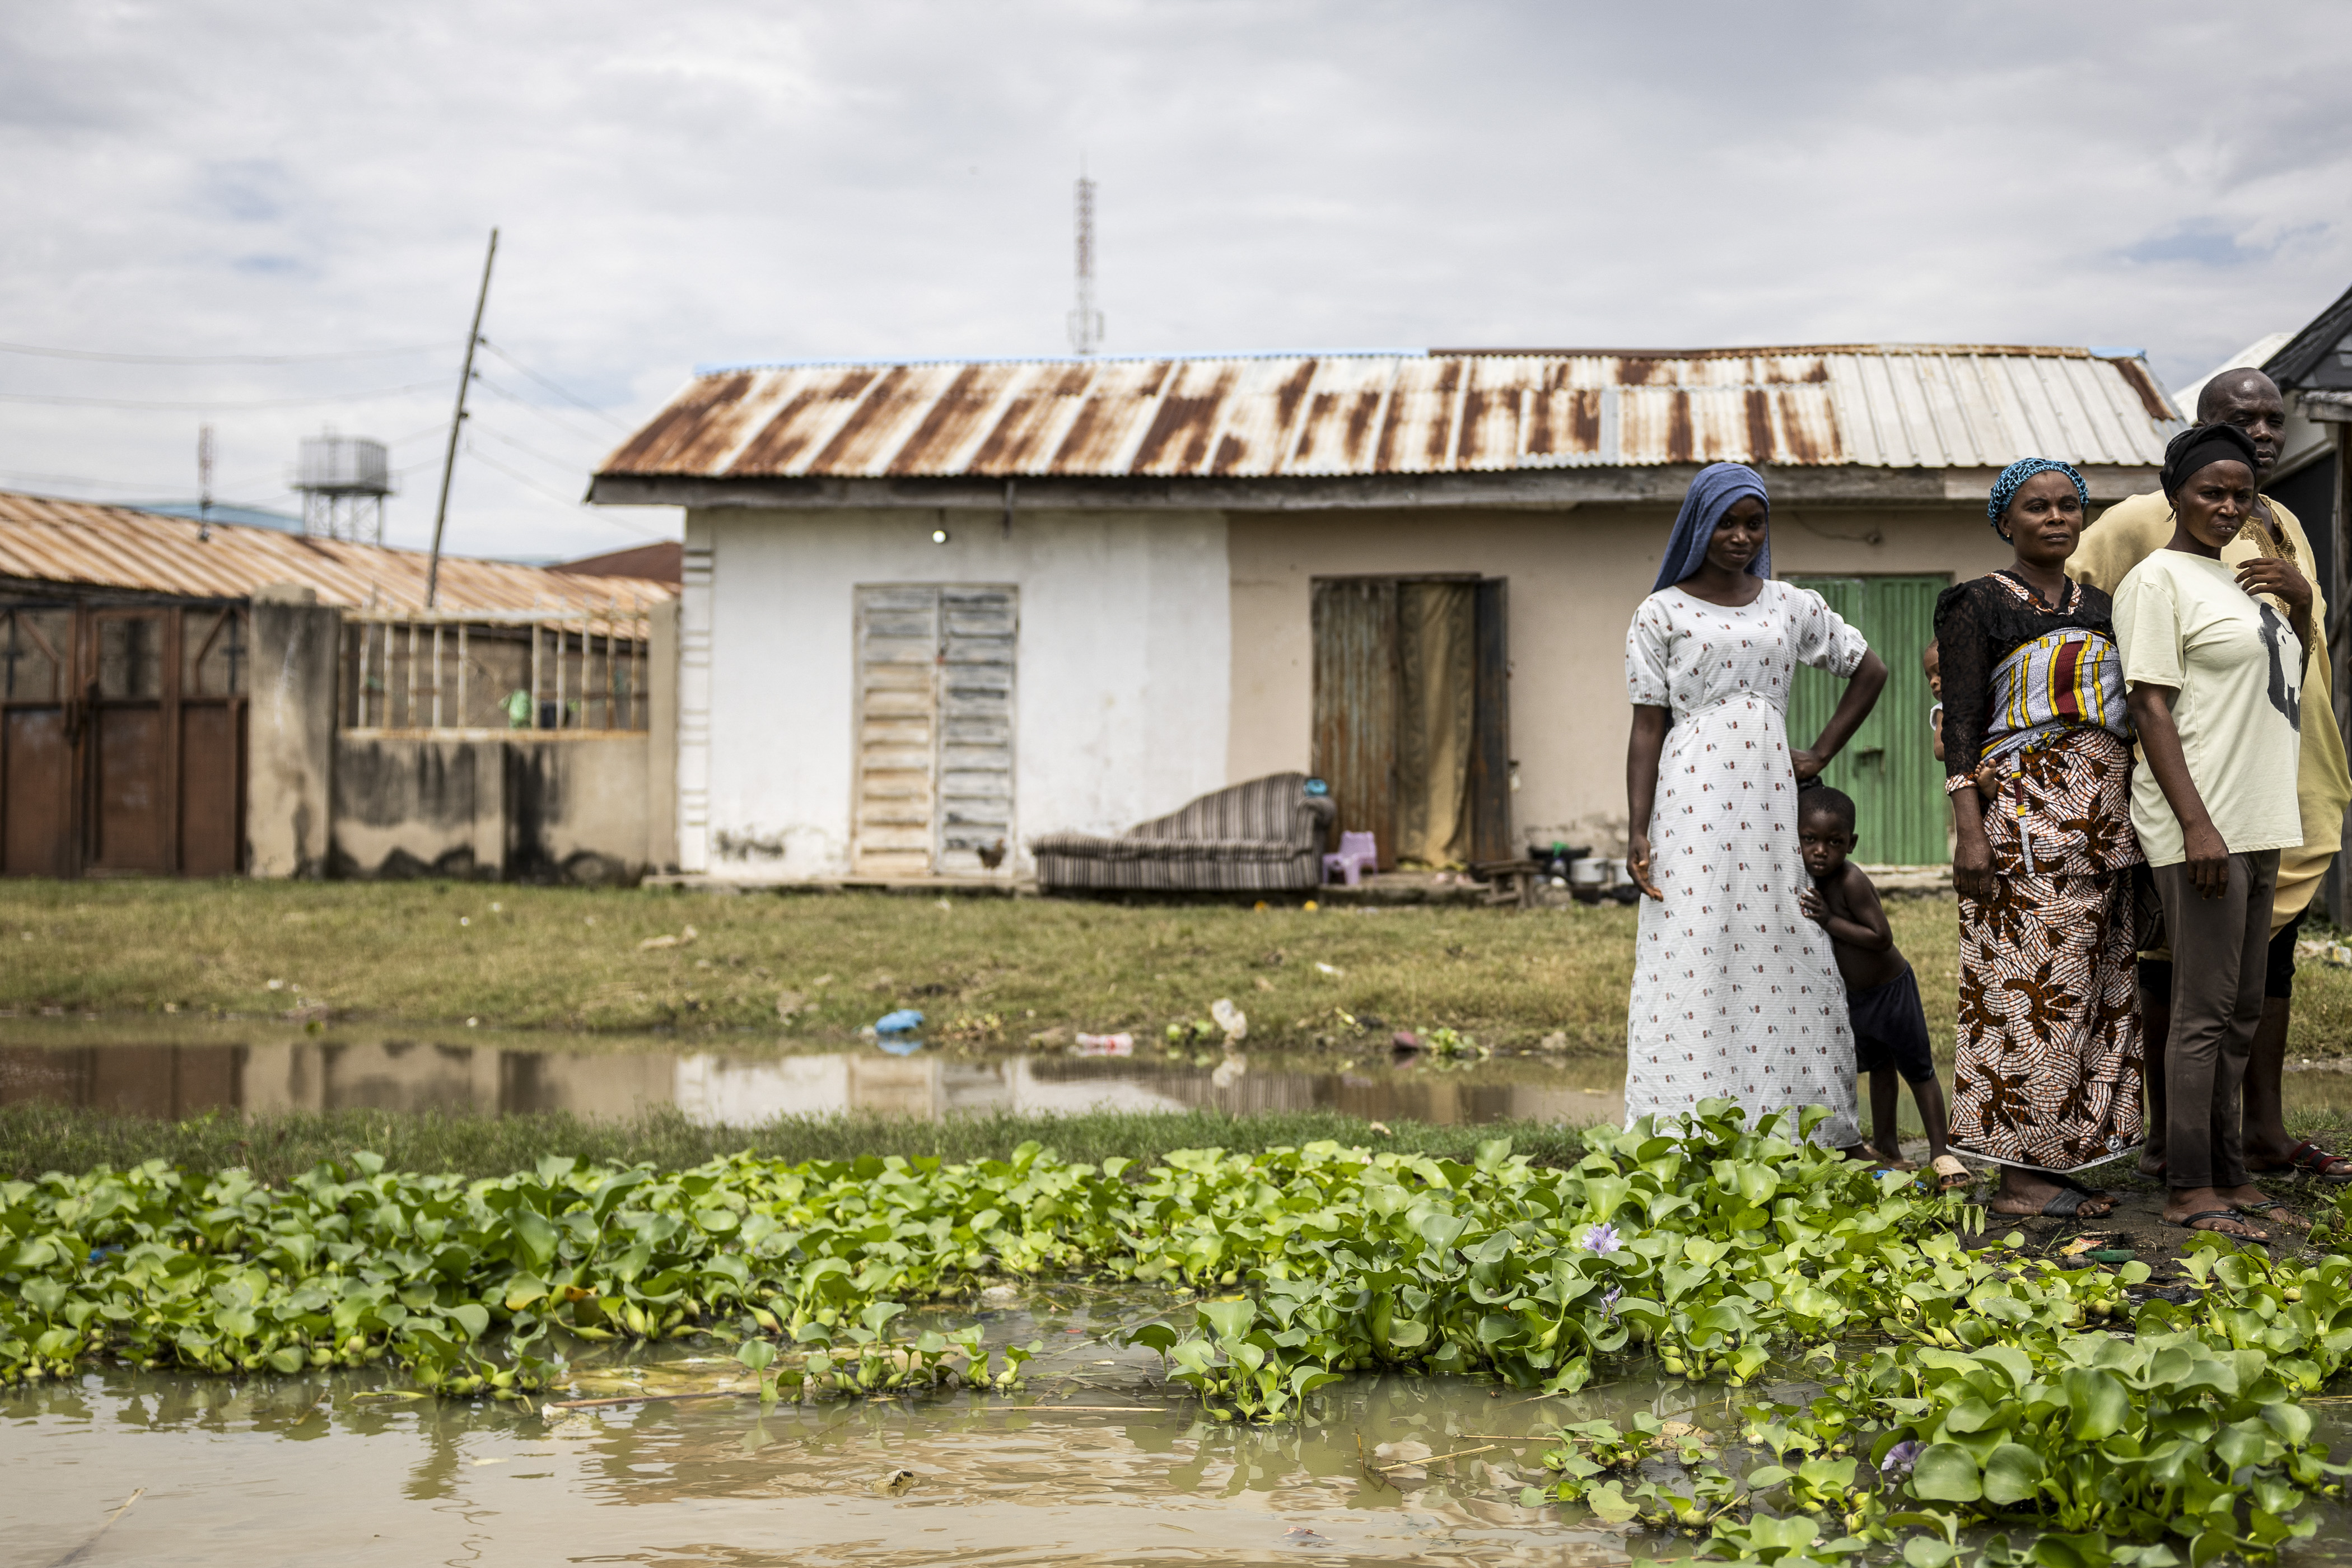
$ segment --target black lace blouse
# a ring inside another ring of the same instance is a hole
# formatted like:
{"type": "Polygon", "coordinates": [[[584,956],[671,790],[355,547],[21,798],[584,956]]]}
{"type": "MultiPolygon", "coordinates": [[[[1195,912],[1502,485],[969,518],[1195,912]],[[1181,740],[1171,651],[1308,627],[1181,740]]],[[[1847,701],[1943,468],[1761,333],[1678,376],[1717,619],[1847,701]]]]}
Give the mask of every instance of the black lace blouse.
{"type": "Polygon", "coordinates": [[[1980,758],[1990,718],[1992,672],[2017,647],[2057,630],[2081,627],[2113,639],[2112,600],[2105,591],[2069,580],[2062,604],[2053,611],[2012,573],[2003,571],[1956,584],[1938,596],[1935,616],[1944,708],[1943,734],[1948,778],[1957,779],[1972,772],[1980,758]]]}

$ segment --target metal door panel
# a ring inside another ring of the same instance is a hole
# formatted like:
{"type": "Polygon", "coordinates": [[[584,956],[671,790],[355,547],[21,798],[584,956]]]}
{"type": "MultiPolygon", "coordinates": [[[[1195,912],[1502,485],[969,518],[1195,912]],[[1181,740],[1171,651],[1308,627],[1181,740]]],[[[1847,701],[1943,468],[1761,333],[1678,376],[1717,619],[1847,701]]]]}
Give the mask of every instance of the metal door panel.
{"type": "Polygon", "coordinates": [[[180,777],[178,837],[181,873],[193,876],[226,876],[239,869],[241,826],[239,773],[241,711],[226,704],[189,705],[181,710],[180,777]]]}
{"type": "MultiPolygon", "coordinates": [[[[1935,761],[1927,715],[1932,704],[1919,660],[1933,634],[1933,604],[1948,581],[1941,576],[1790,577],[1790,584],[1820,593],[1832,609],[1855,627],[1889,668],[1889,680],[1872,713],[1823,774],[1824,781],[1855,799],[1859,860],[1873,863],[1930,865],[1949,858],[1941,765],[1935,761]]],[[[1800,668],[1791,695],[1788,726],[1791,747],[1811,745],[1843,695],[1844,682],[1817,669],[1800,668]]]]}
{"type": "Polygon", "coordinates": [[[166,798],[163,787],[163,751],[161,715],[154,707],[98,708],[91,717],[94,817],[90,863],[95,870],[159,872],[169,870],[163,826],[166,798]]]}
{"type": "Polygon", "coordinates": [[[67,736],[63,707],[9,709],[0,728],[0,875],[64,877],[73,872],[72,755],[67,736]]]}
{"type": "Polygon", "coordinates": [[[1523,853],[1514,843],[1511,816],[1507,578],[1487,578],[1478,582],[1475,642],[1475,728],[1468,789],[1472,817],[1472,860],[1480,863],[1516,859],[1523,853]]]}

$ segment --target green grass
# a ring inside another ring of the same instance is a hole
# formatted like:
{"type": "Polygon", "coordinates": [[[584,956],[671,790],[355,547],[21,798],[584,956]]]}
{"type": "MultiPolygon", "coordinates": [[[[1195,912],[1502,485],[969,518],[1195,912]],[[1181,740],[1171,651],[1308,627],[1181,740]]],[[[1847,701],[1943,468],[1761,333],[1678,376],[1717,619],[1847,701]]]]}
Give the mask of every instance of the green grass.
{"type": "Polygon", "coordinates": [[[584,1121],[563,1114],[486,1118],[425,1112],[274,1113],[247,1119],[211,1115],[170,1123],[42,1104],[0,1106],[0,1175],[29,1180],[52,1171],[82,1173],[104,1165],[121,1170],[154,1158],[202,1172],[243,1165],[262,1181],[279,1184],[328,1160],[346,1164],[355,1150],[381,1154],[390,1169],[500,1178],[553,1154],[685,1169],[741,1150],[789,1161],[852,1159],[865,1155],[936,1156],[951,1163],[1003,1157],[1032,1139],[1072,1161],[1097,1163],[1117,1154],[1148,1164],[1178,1149],[1216,1147],[1243,1153],[1328,1139],[1352,1146],[1472,1161],[1480,1143],[1501,1137],[1541,1164],[1570,1164],[1587,1152],[1577,1131],[1533,1121],[1452,1127],[1401,1121],[1390,1131],[1356,1116],[1321,1110],[1230,1116],[1217,1111],[959,1115],[936,1122],[870,1117],[788,1117],[755,1129],[698,1127],[674,1110],[653,1111],[627,1121],[584,1121]]]}
{"type": "MultiPolygon", "coordinates": [[[[1378,910],[1153,906],[990,897],[940,899],[866,893],[730,896],[435,883],[7,882],[0,889],[0,1011],[264,1017],[312,1007],[352,1021],[596,1031],[744,1029],[837,1042],[894,1006],[921,1007],[939,1043],[1021,1046],[1052,1029],[1157,1032],[1230,995],[1249,1014],[1254,1041],[1297,1047],[1338,1034],[1336,1011],[1414,1028],[1448,1025],[1496,1047],[1526,1047],[1557,1033],[1572,1050],[1622,1051],[1635,918],[1619,906],[1539,912],[1408,905],[1378,910]],[[639,944],[690,927],[695,940],[671,948],[639,944]]],[[[1888,903],[1898,942],[1917,969],[1934,1037],[1951,1038],[1958,932],[1949,900],[1896,899],[1888,903]]],[[[2352,1036],[2352,971],[2310,966],[2299,976],[2294,1052],[2336,1057],[2352,1036]]]]}

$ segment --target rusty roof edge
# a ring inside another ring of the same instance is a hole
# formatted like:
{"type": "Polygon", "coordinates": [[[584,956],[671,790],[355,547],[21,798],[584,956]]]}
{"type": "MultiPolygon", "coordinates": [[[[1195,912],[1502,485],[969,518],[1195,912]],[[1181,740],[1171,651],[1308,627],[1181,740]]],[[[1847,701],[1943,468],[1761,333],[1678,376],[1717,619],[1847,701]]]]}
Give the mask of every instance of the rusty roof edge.
{"type": "Polygon", "coordinates": [[[728,374],[768,371],[835,368],[917,367],[938,365],[1059,365],[1265,359],[1424,357],[1438,352],[1419,347],[1389,347],[1383,348],[1288,349],[1073,355],[1024,354],[982,356],[928,355],[908,358],[882,356],[756,360],[697,363],[690,372],[693,381],[728,374]]]}
{"type": "MultiPolygon", "coordinates": [[[[1606,465],[1387,475],[1255,476],[1243,479],[1179,476],[1024,476],[1019,495],[1024,510],[1440,510],[1470,507],[1676,502],[1702,463],[1688,461],[1652,466],[1606,465]]],[[[693,479],[664,476],[599,479],[597,500],[603,504],[661,504],[724,510],[866,511],[946,507],[994,512],[1002,506],[1002,480],[958,476],[815,479],[793,480],[693,479]]],[[[1763,465],[1777,501],[1895,501],[1948,504],[1945,475],[1998,472],[1983,465],[1874,467],[1848,460],[1821,465],[1763,465]]],[[[2089,468],[2128,478],[2152,478],[2158,464],[2089,464],[2089,468]]]]}
{"type": "Polygon", "coordinates": [[[1697,348],[1487,347],[1444,347],[1426,350],[1429,357],[1488,357],[1610,358],[1706,360],[1763,356],[1817,354],[1927,356],[1963,353],[2042,357],[2102,359],[2143,357],[2137,353],[2105,353],[2076,345],[1983,344],[1926,342],[1833,342],[1697,348]]]}

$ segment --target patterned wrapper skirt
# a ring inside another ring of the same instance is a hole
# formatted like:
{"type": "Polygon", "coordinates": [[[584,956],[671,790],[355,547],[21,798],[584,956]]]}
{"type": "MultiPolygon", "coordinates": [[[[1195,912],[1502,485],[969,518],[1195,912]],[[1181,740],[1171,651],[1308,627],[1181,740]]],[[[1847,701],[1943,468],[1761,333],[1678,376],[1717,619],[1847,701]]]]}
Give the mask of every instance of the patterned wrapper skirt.
{"type": "Polygon", "coordinates": [[[1989,900],[1959,899],[1960,950],[1958,1042],[1950,1120],[1951,1142],[1957,1148],[2000,1163],[2067,1173],[2128,1153],[2143,1141],[2142,1052],[2135,965],[2138,925],[2133,872],[2125,868],[2097,875],[2000,875],[1989,900]]]}

